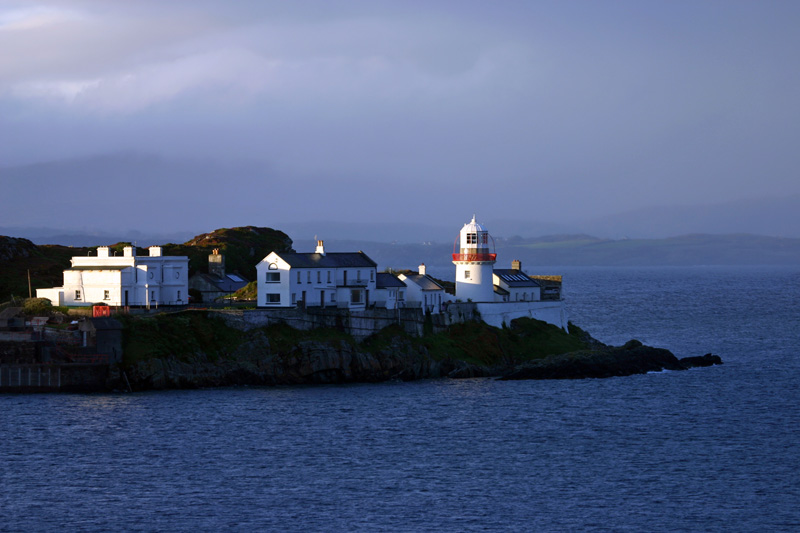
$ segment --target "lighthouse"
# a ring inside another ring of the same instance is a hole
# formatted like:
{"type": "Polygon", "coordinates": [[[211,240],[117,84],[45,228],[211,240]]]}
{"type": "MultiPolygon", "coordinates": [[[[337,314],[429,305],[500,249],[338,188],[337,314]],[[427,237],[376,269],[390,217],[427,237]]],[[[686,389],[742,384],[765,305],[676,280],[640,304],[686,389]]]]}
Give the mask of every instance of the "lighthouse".
{"type": "Polygon", "coordinates": [[[493,266],[496,260],[496,253],[489,246],[490,235],[486,229],[478,223],[473,215],[472,221],[464,225],[460,232],[458,240],[459,246],[457,254],[454,245],[453,262],[456,266],[456,298],[463,301],[484,302],[494,302],[493,275],[493,266]]]}

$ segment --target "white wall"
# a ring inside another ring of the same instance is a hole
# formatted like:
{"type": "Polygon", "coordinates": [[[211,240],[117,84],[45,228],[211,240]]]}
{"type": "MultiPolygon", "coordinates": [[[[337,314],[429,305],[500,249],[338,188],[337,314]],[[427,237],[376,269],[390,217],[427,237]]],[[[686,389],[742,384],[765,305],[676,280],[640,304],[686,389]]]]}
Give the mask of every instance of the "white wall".
{"type": "Polygon", "coordinates": [[[456,298],[462,301],[485,302],[494,302],[493,275],[493,263],[456,263],[456,298]],[[471,277],[465,278],[467,270],[471,277]]]}
{"type": "Polygon", "coordinates": [[[564,301],[538,301],[536,302],[516,302],[482,303],[476,304],[481,319],[488,324],[499,328],[504,324],[509,325],[514,318],[528,317],[543,321],[557,326],[568,332],[568,318],[564,301]]]}
{"type": "MultiPolygon", "coordinates": [[[[97,256],[76,256],[71,259],[73,269],[64,271],[64,284],[62,288],[46,289],[54,299],[60,290],[61,304],[78,306],[104,303],[113,306],[126,306],[125,292],[128,293],[127,304],[132,306],[163,305],[183,305],[188,303],[188,258],[184,256],[135,256],[130,249],[125,256],[109,256],[109,248],[99,247],[97,256]],[[80,299],[76,299],[76,291],[80,291],[80,299]]],[[[161,249],[152,249],[151,253],[159,254],[161,249]]]]}

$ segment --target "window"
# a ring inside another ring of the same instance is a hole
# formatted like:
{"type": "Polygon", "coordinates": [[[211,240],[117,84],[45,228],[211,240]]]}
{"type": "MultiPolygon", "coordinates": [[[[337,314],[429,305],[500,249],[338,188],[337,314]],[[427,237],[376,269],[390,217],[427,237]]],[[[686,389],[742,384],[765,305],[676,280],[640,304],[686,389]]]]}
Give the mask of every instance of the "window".
{"type": "Polygon", "coordinates": [[[151,301],[155,301],[155,291],[151,291],[151,301]]]}
{"type": "Polygon", "coordinates": [[[317,282],[318,284],[321,283],[321,271],[317,271],[317,282]]]}
{"type": "Polygon", "coordinates": [[[358,270],[357,273],[357,280],[360,281],[361,279],[361,270],[358,270]]]}
{"type": "Polygon", "coordinates": [[[357,304],[361,303],[361,295],[362,291],[357,289],[353,289],[352,291],[351,289],[351,303],[353,304],[357,304]]]}
{"type": "Polygon", "coordinates": [[[269,283],[279,283],[280,281],[280,272],[267,272],[266,275],[266,282],[269,283]]]}
{"type": "Polygon", "coordinates": [[[104,294],[103,299],[106,300],[110,300],[110,291],[108,290],[104,290],[104,294]]]}
{"type": "Polygon", "coordinates": [[[292,293],[291,298],[291,304],[294,305],[296,304],[296,293],[292,293]]]}
{"type": "Polygon", "coordinates": [[[267,293],[266,296],[266,303],[271,304],[276,303],[280,303],[281,299],[280,298],[280,293],[267,293]]]}
{"type": "Polygon", "coordinates": [[[471,279],[471,272],[469,270],[465,270],[464,273],[464,279],[471,279]]]}
{"type": "Polygon", "coordinates": [[[297,271],[297,283],[300,284],[302,283],[301,278],[301,272],[299,271],[297,271]]]}
{"type": "Polygon", "coordinates": [[[177,300],[180,301],[181,299],[181,292],[179,289],[177,292],[177,300]]]}
{"type": "Polygon", "coordinates": [[[371,282],[375,280],[374,279],[375,272],[371,270],[370,273],[370,280],[371,282]]]}
{"type": "Polygon", "coordinates": [[[399,300],[403,300],[404,298],[404,291],[400,290],[399,292],[398,290],[398,298],[399,300]]]}
{"type": "Polygon", "coordinates": [[[75,290],[75,295],[74,299],[77,301],[80,301],[81,299],[81,291],[79,290],[75,290]]]}
{"type": "Polygon", "coordinates": [[[331,271],[327,271],[327,283],[331,283],[331,271]]]}
{"type": "Polygon", "coordinates": [[[477,234],[475,233],[468,233],[466,236],[466,243],[469,244],[477,244],[477,234]]]}
{"type": "Polygon", "coordinates": [[[277,263],[270,263],[268,267],[269,270],[278,270],[278,266],[277,263]]]}
{"type": "Polygon", "coordinates": [[[330,301],[333,303],[337,302],[336,301],[336,293],[334,292],[333,291],[330,295],[330,301]]]}
{"type": "Polygon", "coordinates": [[[311,283],[311,270],[307,271],[307,283],[311,283]]]}
{"type": "Polygon", "coordinates": [[[486,244],[488,244],[488,234],[486,233],[482,233],[481,236],[481,243],[486,244]]]}

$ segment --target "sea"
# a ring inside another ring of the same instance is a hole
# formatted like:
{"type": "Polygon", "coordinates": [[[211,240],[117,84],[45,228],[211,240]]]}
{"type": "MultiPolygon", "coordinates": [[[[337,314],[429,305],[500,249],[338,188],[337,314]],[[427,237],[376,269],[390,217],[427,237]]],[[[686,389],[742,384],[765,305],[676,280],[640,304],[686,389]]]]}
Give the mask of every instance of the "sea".
{"type": "Polygon", "coordinates": [[[725,361],[722,366],[603,379],[501,382],[494,379],[436,380],[331,386],[253,387],[135,393],[0,395],[0,531],[432,531],[800,531],[800,267],[562,268],[542,273],[562,273],[570,319],[605,343],[621,344],[632,338],[670,350],[679,357],[715,353],[725,361]]]}

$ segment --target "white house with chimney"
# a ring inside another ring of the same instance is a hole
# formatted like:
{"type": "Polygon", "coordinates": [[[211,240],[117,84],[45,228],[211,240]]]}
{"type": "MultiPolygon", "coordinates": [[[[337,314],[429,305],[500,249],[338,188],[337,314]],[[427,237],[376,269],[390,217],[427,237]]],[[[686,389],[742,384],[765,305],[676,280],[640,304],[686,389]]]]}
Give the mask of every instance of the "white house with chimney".
{"type": "Polygon", "coordinates": [[[364,309],[375,303],[377,286],[377,264],[362,252],[325,252],[323,240],[318,240],[315,253],[277,252],[273,251],[256,266],[257,274],[257,306],[262,307],[333,307],[353,309],[364,309]]]}
{"type": "Polygon", "coordinates": [[[36,290],[37,297],[49,299],[53,305],[72,306],[85,306],[102,303],[111,306],[131,306],[154,307],[165,305],[186,305],[188,301],[188,256],[164,256],[160,246],[149,247],[149,256],[137,256],[135,247],[129,246],[123,249],[122,255],[117,255],[106,247],[97,247],[96,255],[76,256],[71,259],[71,268],[63,271],[63,286],[36,290]]]}
{"type": "Polygon", "coordinates": [[[442,312],[444,302],[452,300],[452,298],[436,280],[427,274],[425,264],[419,265],[417,274],[399,274],[398,278],[405,283],[408,289],[407,292],[406,305],[409,307],[420,307],[425,312],[435,314],[442,312]]]}

